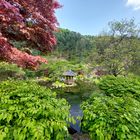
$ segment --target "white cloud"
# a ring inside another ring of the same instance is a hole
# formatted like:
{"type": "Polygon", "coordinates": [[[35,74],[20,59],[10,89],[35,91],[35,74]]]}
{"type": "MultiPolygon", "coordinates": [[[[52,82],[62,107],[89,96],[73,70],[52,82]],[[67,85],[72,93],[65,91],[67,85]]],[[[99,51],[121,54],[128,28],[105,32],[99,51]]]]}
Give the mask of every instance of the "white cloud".
{"type": "Polygon", "coordinates": [[[134,10],[140,10],[140,0],[127,0],[127,4],[125,5],[133,7],[134,10]]]}

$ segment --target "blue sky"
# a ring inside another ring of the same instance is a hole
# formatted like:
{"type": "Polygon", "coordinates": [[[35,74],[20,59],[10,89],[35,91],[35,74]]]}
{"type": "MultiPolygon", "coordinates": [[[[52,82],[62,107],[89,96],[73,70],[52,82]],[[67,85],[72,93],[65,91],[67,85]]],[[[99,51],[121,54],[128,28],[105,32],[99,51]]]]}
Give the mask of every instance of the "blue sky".
{"type": "Polygon", "coordinates": [[[56,10],[56,16],[60,25],[60,27],[69,29],[70,30],[78,32],[84,35],[96,35],[100,33],[104,30],[106,30],[108,22],[115,20],[119,20],[127,18],[128,19],[135,18],[136,23],[140,23],[140,0],[58,0],[63,7],[60,9],[56,10]]]}

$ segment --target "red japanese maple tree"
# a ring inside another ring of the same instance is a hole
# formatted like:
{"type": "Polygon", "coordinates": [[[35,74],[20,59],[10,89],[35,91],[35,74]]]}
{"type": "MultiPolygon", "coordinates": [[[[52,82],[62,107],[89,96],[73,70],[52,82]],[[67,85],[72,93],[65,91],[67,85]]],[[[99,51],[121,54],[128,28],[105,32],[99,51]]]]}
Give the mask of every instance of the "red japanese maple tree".
{"type": "Polygon", "coordinates": [[[59,3],[55,0],[0,0],[0,60],[3,60],[14,63],[25,68],[27,68],[36,69],[39,65],[41,63],[47,63],[47,60],[39,56],[32,56],[32,55],[17,49],[10,42],[10,40],[26,40],[27,43],[31,46],[45,53],[52,50],[54,45],[56,44],[56,40],[53,32],[57,30],[57,20],[54,14],[56,9],[60,7],[59,3]]]}

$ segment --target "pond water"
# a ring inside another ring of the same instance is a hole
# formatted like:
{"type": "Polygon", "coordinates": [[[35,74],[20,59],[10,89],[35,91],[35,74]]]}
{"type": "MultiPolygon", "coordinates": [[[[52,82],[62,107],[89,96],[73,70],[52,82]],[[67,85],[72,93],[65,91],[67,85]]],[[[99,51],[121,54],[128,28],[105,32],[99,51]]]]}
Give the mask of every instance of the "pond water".
{"type": "Polygon", "coordinates": [[[70,111],[71,114],[76,120],[76,124],[70,124],[70,127],[74,129],[78,132],[81,132],[80,125],[80,120],[78,120],[76,119],[78,116],[82,117],[83,115],[81,108],[80,110],[80,105],[87,97],[88,96],[89,98],[89,95],[85,93],[73,93],[67,92],[63,94],[61,94],[60,93],[59,98],[64,98],[68,101],[71,106],[70,111]]]}

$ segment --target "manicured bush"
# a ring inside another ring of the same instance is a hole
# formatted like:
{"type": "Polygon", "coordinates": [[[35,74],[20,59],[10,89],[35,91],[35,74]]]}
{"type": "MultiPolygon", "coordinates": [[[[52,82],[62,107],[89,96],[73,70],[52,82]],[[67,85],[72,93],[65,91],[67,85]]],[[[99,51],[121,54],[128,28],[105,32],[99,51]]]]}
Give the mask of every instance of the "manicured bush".
{"type": "Polygon", "coordinates": [[[69,137],[67,126],[68,126],[67,122],[71,121],[72,119],[69,114],[69,111],[70,107],[66,101],[65,99],[56,99],[56,95],[50,90],[40,86],[33,82],[27,81],[5,81],[1,83],[0,84],[0,139],[3,140],[64,140],[64,139],[69,137]]]}
{"type": "Polygon", "coordinates": [[[102,96],[100,97],[92,97],[82,104],[81,107],[83,111],[83,117],[81,126],[83,131],[89,133],[91,138],[91,140],[140,140],[140,102],[130,97],[114,97],[102,96]]]}

